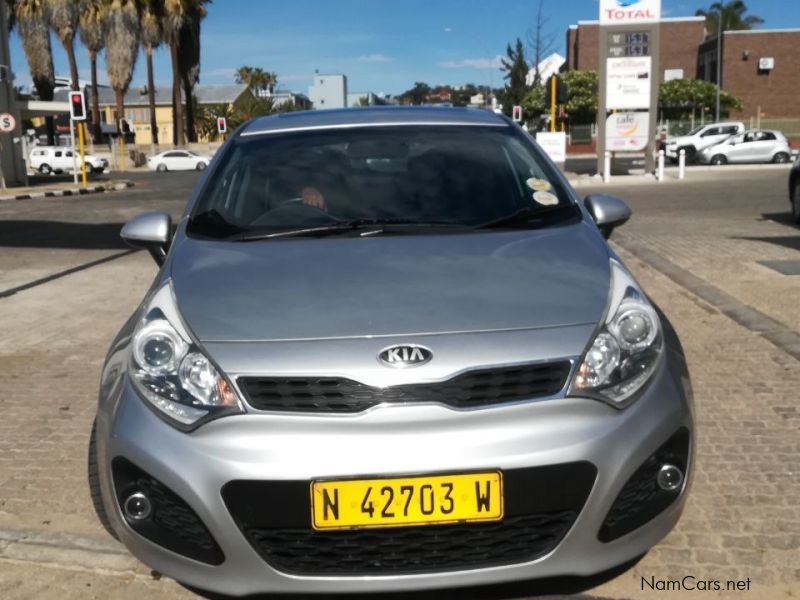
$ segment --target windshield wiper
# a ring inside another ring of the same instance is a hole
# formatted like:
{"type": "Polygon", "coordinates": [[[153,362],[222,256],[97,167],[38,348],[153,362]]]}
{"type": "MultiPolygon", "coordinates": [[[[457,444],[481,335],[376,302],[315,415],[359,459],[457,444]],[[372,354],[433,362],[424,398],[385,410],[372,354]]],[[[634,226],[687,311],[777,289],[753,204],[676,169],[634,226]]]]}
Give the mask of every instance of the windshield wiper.
{"type": "Polygon", "coordinates": [[[536,208],[526,207],[518,210],[510,214],[475,225],[473,229],[509,228],[520,227],[529,228],[540,227],[576,215],[576,207],[571,204],[567,204],[544,208],[536,208]]]}
{"type": "Polygon", "coordinates": [[[421,229],[426,230],[434,228],[455,228],[462,229],[466,227],[464,223],[441,221],[419,221],[401,218],[387,218],[383,219],[358,219],[346,221],[338,221],[330,224],[304,228],[256,233],[244,233],[227,238],[238,241],[252,241],[288,237],[321,237],[346,232],[373,229],[375,233],[385,233],[395,230],[421,229]]]}

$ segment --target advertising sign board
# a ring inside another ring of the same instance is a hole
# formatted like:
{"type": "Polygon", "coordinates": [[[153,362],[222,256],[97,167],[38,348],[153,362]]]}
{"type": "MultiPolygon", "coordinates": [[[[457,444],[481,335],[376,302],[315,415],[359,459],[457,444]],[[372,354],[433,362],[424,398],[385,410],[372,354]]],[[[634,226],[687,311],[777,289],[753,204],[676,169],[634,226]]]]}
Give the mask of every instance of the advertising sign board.
{"type": "Polygon", "coordinates": [[[555,163],[564,163],[566,159],[566,132],[536,132],[536,140],[539,145],[555,163]]]}
{"type": "Polygon", "coordinates": [[[645,149],[648,143],[649,123],[649,112],[618,112],[610,115],[606,121],[606,150],[615,151],[639,151],[645,149]]]}
{"type": "Polygon", "coordinates": [[[661,0],[599,0],[600,16],[600,25],[623,25],[658,22],[661,17],[661,0]]]}
{"type": "Polygon", "coordinates": [[[607,110],[616,109],[650,109],[650,103],[652,60],[648,55],[643,57],[611,58],[606,58],[606,106],[607,110]]]}

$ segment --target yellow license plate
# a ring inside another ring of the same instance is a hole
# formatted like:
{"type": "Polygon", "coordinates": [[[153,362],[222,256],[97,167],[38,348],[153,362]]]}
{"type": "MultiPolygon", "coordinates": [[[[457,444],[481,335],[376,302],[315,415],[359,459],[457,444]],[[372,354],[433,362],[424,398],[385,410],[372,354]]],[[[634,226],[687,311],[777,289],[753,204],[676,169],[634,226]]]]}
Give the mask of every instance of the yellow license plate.
{"type": "Polygon", "coordinates": [[[375,527],[389,527],[481,521],[495,521],[503,518],[503,501],[502,474],[497,472],[358,480],[312,481],[311,486],[312,523],[313,529],[345,529],[375,527]]]}

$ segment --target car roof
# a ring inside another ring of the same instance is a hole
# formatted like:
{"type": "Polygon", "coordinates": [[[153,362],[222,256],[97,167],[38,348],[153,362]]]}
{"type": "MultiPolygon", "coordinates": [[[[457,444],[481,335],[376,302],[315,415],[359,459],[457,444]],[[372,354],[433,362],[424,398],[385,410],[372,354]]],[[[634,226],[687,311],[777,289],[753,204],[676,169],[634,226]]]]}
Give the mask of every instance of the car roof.
{"type": "Polygon", "coordinates": [[[371,107],[363,108],[301,111],[257,118],[252,121],[240,132],[240,136],[246,136],[304,130],[349,128],[351,127],[413,125],[446,125],[507,127],[509,122],[495,113],[484,109],[441,107],[371,107]]]}

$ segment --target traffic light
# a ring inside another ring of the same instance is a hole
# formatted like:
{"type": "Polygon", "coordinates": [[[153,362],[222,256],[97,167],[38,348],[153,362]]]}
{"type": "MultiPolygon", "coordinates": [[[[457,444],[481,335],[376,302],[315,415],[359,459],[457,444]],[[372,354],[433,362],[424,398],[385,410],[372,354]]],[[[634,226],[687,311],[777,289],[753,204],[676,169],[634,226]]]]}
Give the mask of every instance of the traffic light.
{"type": "Polygon", "coordinates": [[[83,92],[79,91],[69,91],[70,111],[70,118],[74,121],[82,121],[86,120],[86,112],[83,92]]]}
{"type": "Polygon", "coordinates": [[[224,117],[218,117],[217,120],[218,133],[222,134],[226,133],[227,129],[226,118],[224,117]]]}
{"type": "Polygon", "coordinates": [[[514,105],[512,109],[512,120],[516,122],[522,122],[522,106],[518,105],[514,105]]]}
{"type": "Polygon", "coordinates": [[[568,87],[562,79],[556,75],[552,75],[545,83],[545,106],[548,107],[552,105],[552,92],[553,86],[552,81],[555,77],[556,85],[555,84],[556,92],[555,104],[566,104],[568,101],[568,87]]]}

